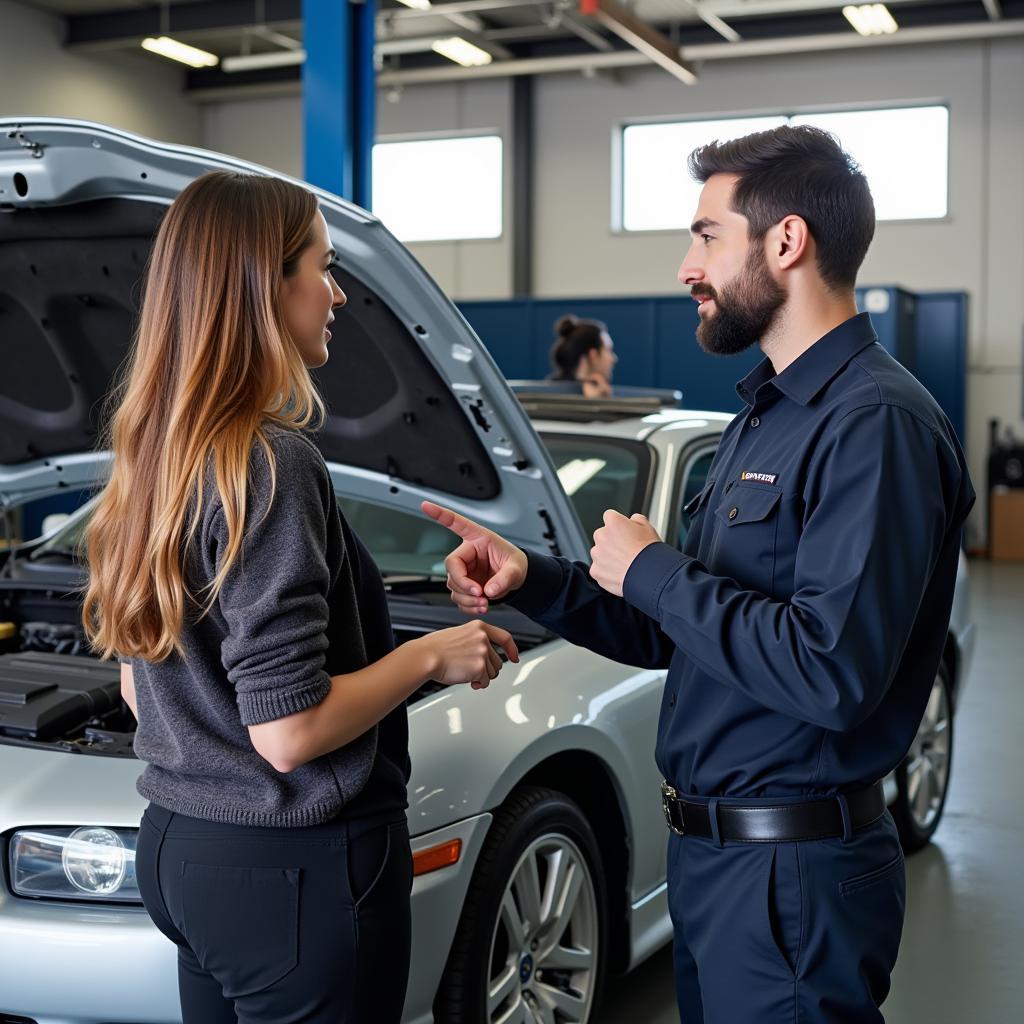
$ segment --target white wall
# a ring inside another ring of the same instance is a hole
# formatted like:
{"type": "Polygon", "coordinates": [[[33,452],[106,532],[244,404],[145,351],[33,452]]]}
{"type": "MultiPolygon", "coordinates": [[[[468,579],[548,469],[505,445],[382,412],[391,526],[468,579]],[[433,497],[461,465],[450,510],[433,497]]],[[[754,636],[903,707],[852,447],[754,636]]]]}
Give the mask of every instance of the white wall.
{"type": "MultiPolygon", "coordinates": [[[[383,90],[378,97],[378,137],[471,131],[496,132],[508,141],[511,127],[511,88],[507,80],[489,80],[471,86],[456,83],[403,89],[397,102],[391,102],[383,90]]],[[[206,106],[203,115],[203,145],[244,158],[301,178],[302,174],[303,123],[300,98],[288,97],[236,100],[206,106]]],[[[503,233],[498,239],[413,244],[411,251],[449,295],[465,299],[509,296],[512,287],[511,190],[505,187],[503,233]]],[[[508,143],[504,148],[505,182],[511,178],[511,152],[508,143]]]]}
{"type": "Polygon", "coordinates": [[[93,120],[166,141],[196,145],[200,140],[200,110],[183,96],[183,76],[180,70],[145,54],[67,52],[62,46],[63,20],[9,0],[0,0],[0,116],[59,116],[93,120]]]}

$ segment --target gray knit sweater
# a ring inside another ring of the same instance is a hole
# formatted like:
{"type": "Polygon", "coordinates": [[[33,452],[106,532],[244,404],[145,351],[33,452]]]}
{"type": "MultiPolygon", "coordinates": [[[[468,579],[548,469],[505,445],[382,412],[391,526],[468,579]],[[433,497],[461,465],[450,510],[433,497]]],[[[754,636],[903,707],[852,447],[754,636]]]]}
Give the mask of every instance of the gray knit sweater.
{"type": "MultiPolygon", "coordinates": [[[[376,727],[346,746],[286,774],[279,773],[254,750],[246,727],[284,717],[320,703],[330,690],[329,676],[365,668],[367,658],[353,578],[333,488],[322,455],[304,435],[275,428],[269,433],[276,461],[276,491],[267,513],[270,488],[269,468],[261,447],[254,445],[243,547],[207,617],[188,616],[181,640],[185,653],[158,664],[132,659],[139,721],[134,751],[147,765],[136,785],[140,794],[164,808],[190,816],[236,824],[286,827],[318,824],[334,817],[363,787],[373,764],[377,738],[376,727]]],[[[200,529],[186,559],[186,577],[194,594],[215,576],[228,543],[226,520],[215,487],[207,486],[200,529]]]]}

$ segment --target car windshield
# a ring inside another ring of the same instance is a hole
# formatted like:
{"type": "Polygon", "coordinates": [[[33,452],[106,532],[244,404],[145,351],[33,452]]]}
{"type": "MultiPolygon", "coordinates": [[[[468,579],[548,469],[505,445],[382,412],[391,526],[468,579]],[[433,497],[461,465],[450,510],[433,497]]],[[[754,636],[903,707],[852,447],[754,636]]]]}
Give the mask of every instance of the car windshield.
{"type": "MultiPolygon", "coordinates": [[[[549,434],[543,437],[563,487],[574,505],[587,537],[600,527],[605,509],[614,508],[628,515],[647,511],[645,504],[652,458],[645,444],[618,439],[549,434]]],[[[349,498],[338,498],[345,517],[369,549],[384,576],[445,577],[444,559],[456,545],[454,534],[425,517],[349,498]]],[[[80,549],[92,502],[34,550],[32,559],[74,552],[80,549]]]]}
{"type": "Polygon", "coordinates": [[[83,536],[96,500],[92,499],[71,514],[67,521],[34,548],[31,556],[32,560],[55,554],[76,554],[83,540],[83,536]]]}

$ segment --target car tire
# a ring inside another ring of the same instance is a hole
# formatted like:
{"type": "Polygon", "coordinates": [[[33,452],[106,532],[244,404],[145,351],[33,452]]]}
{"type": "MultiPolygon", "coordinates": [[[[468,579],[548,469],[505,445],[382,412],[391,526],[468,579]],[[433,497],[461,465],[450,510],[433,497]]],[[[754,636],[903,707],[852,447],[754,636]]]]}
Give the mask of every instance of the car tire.
{"type": "Polygon", "coordinates": [[[578,805],[566,795],[548,788],[529,786],[516,789],[495,815],[475,868],[434,1007],[436,1024],[490,1024],[498,1020],[526,1022],[555,1020],[583,1024],[592,1020],[598,1003],[607,950],[607,908],[605,876],[595,835],[578,805]]]}
{"type": "Polygon", "coordinates": [[[943,662],[939,667],[922,720],[909,752],[896,771],[897,797],[891,808],[905,853],[915,853],[929,843],[941,820],[949,787],[953,748],[953,711],[951,677],[947,665],[943,662]]]}

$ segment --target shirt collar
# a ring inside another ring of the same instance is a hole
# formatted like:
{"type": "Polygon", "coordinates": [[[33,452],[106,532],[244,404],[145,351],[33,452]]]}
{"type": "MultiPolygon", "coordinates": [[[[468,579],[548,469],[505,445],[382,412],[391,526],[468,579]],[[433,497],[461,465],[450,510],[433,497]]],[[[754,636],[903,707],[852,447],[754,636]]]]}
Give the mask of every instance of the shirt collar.
{"type": "Polygon", "coordinates": [[[759,388],[770,381],[778,391],[799,404],[806,406],[847,364],[853,357],[877,339],[868,314],[862,312],[842,323],[812,345],[780,374],[775,375],[771,362],[765,357],[736,387],[738,394],[748,404],[752,404],[759,388]]]}

